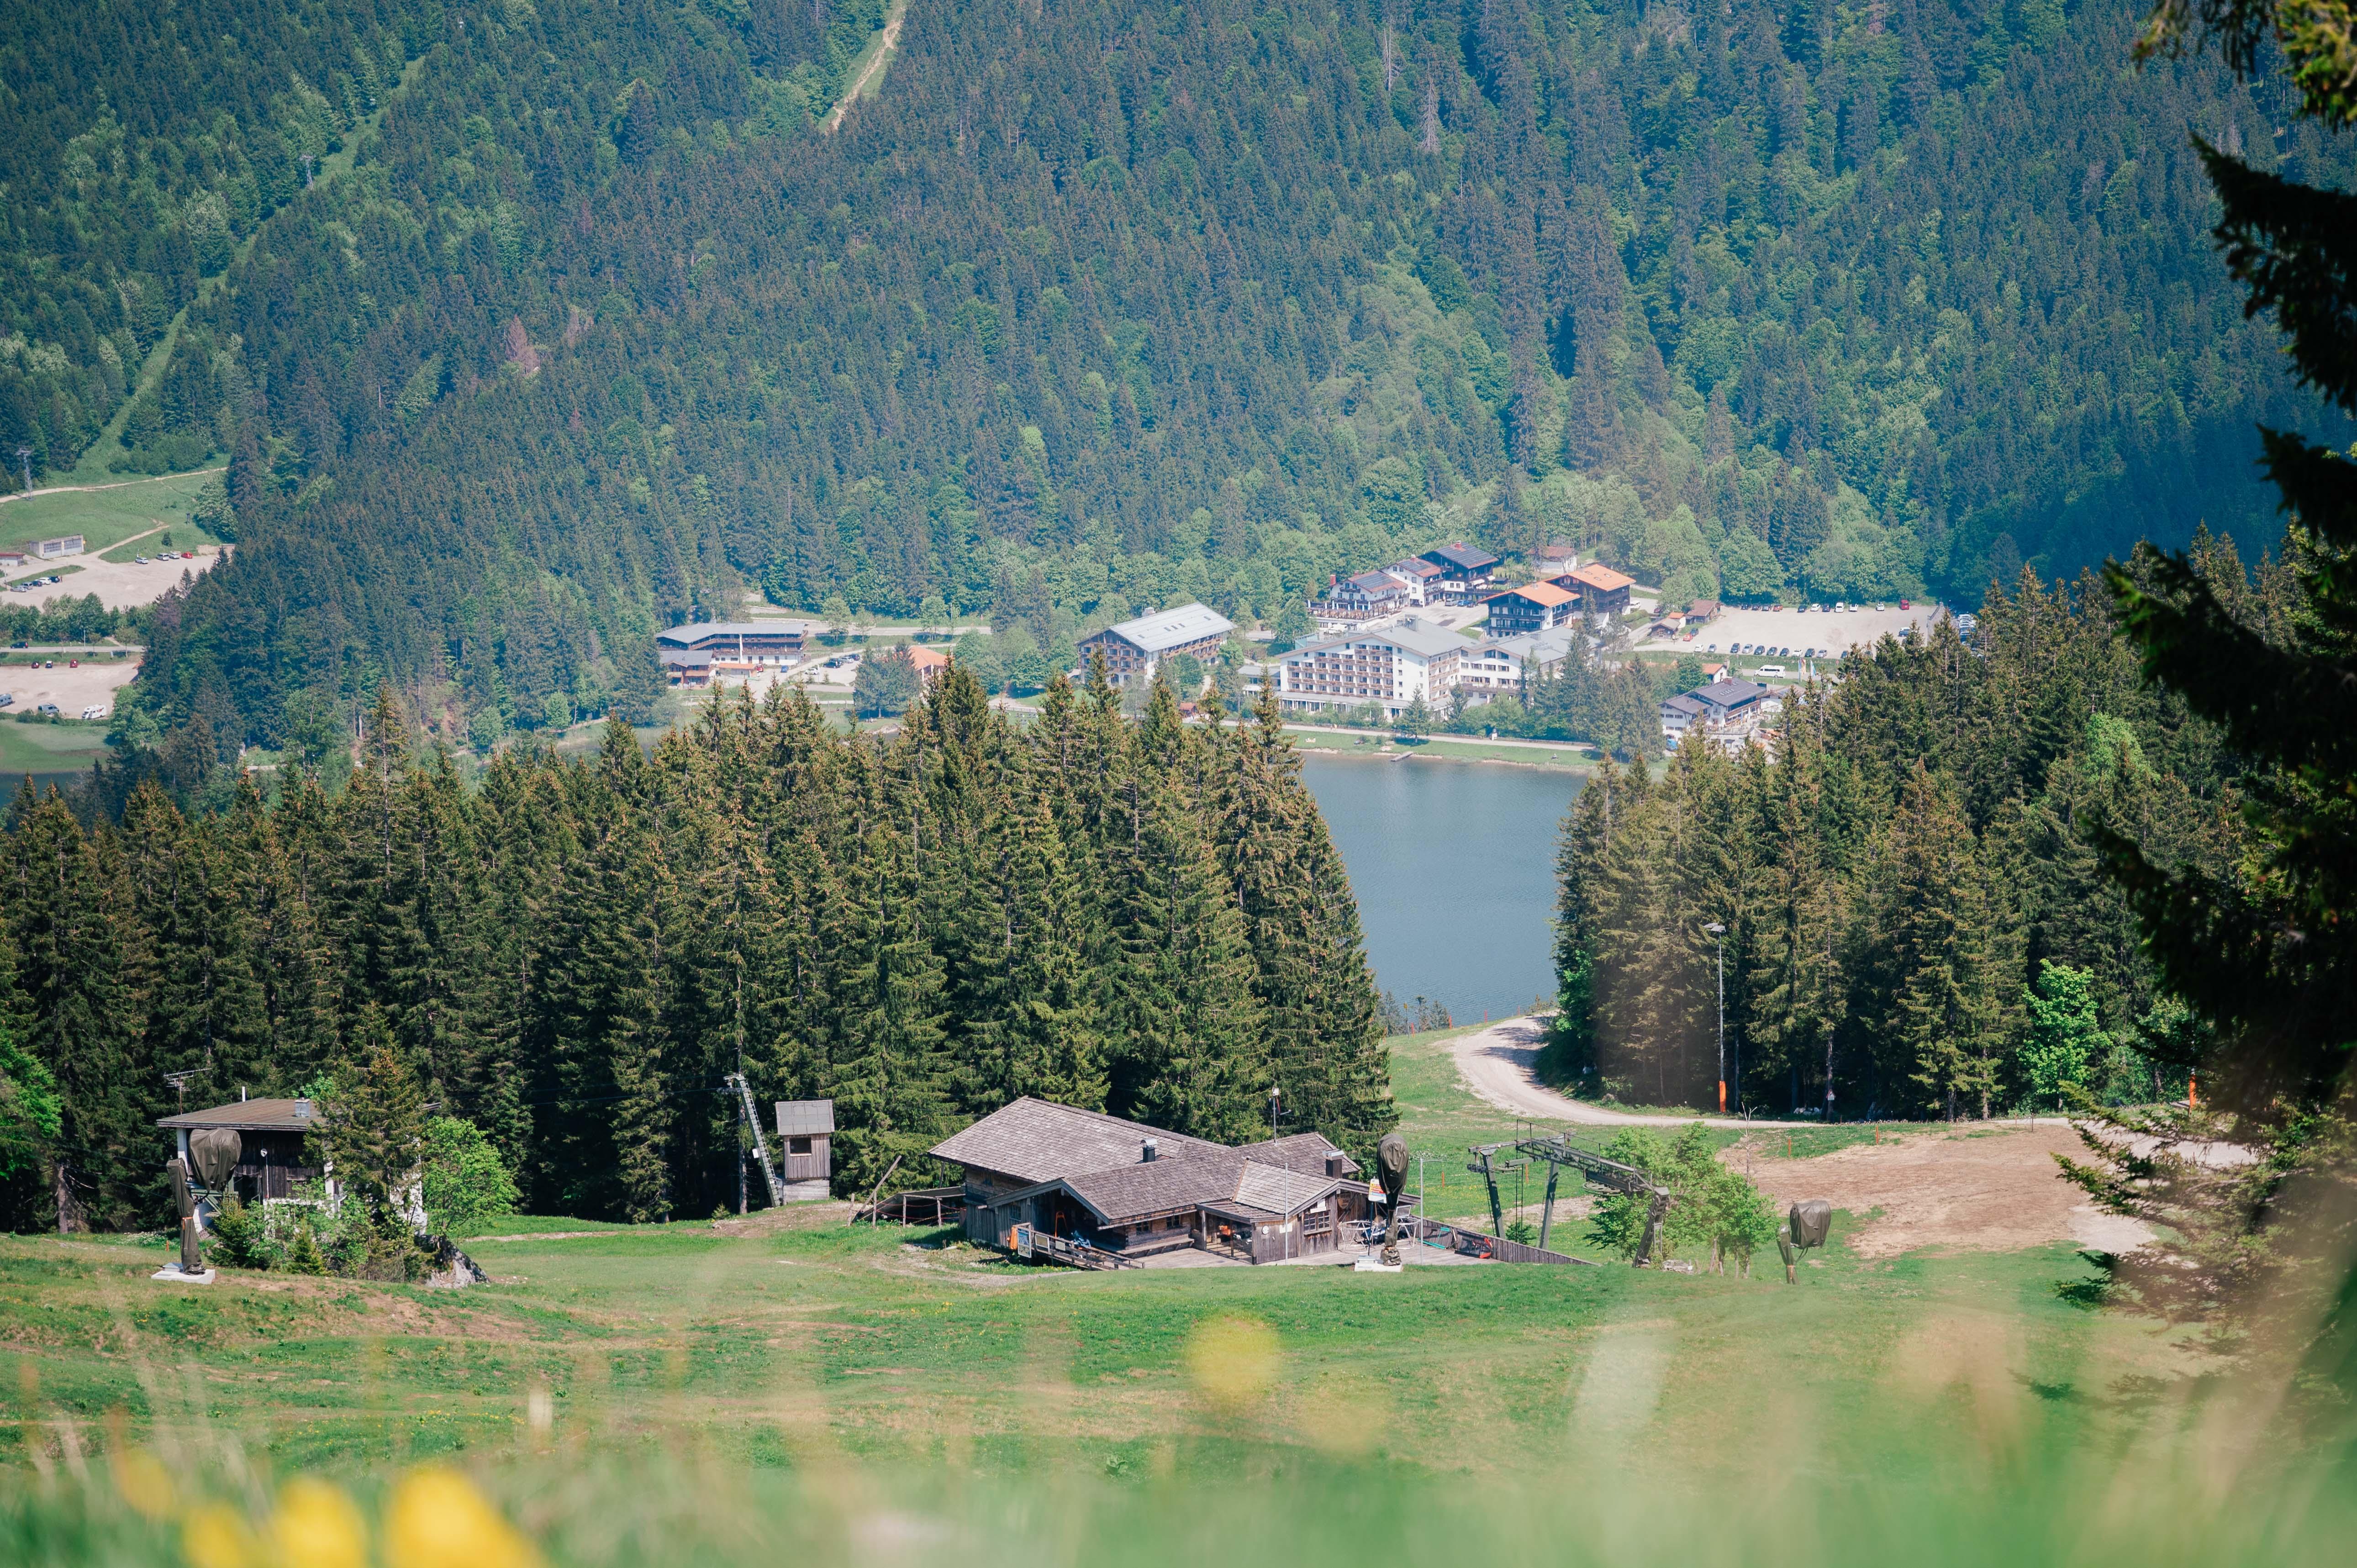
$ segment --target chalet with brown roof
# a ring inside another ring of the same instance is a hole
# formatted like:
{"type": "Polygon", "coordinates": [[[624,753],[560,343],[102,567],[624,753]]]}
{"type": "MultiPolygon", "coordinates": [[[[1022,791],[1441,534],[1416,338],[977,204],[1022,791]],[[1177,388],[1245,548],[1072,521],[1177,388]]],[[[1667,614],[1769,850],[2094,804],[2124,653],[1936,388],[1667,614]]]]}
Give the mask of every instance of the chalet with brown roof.
{"type": "Polygon", "coordinates": [[[1553,580],[1556,585],[1580,596],[1580,612],[1588,616],[1618,616],[1627,609],[1634,578],[1593,561],[1553,580]]]}
{"type": "Polygon", "coordinates": [[[932,1148],[933,1156],[963,1166],[968,1238],[981,1243],[1012,1247],[1018,1226],[1130,1261],[1186,1247],[1208,1250],[1244,1262],[1272,1262],[1334,1249],[1343,1225],[1370,1217],[1369,1190],[1354,1161],[1318,1133],[1306,1133],[1240,1146],[1220,1144],[1104,1114],[1027,1097],[1012,1102],[932,1148]]]}
{"type": "Polygon", "coordinates": [[[1487,596],[1488,628],[1491,637],[1502,638],[1544,631],[1569,621],[1577,610],[1578,600],[1576,594],[1554,583],[1540,582],[1501,590],[1487,596]]]}

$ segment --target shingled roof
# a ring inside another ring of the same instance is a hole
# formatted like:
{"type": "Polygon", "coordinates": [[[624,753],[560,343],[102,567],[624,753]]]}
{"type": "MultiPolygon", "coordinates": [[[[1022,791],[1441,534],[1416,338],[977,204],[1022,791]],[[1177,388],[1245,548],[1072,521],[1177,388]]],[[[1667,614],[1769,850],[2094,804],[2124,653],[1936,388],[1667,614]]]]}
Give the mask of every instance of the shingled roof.
{"type": "Polygon", "coordinates": [[[1159,1157],[1166,1160],[1190,1151],[1233,1153],[1220,1145],[1119,1118],[1027,1097],[1013,1101],[937,1145],[930,1152],[938,1158],[1004,1174],[1025,1181],[1040,1182],[1140,1164],[1144,1140],[1157,1140],[1159,1157]]]}
{"type": "Polygon", "coordinates": [[[1360,1169],[1341,1155],[1335,1175],[1327,1173],[1327,1157],[1341,1154],[1320,1134],[1308,1132],[1234,1148],[1103,1114],[1026,1097],[1012,1102],[934,1147],[935,1157],[1034,1184],[1060,1184],[1108,1224],[1200,1206],[1288,1217],[1332,1193],[1360,1169]],[[1157,1148],[1151,1161],[1143,1153],[1149,1139],[1157,1148]]]}
{"type": "Polygon", "coordinates": [[[1290,1216],[1334,1192],[1340,1185],[1340,1179],[1308,1176],[1277,1166],[1249,1160],[1243,1162],[1232,1196],[1238,1203],[1280,1216],[1290,1216]]]}

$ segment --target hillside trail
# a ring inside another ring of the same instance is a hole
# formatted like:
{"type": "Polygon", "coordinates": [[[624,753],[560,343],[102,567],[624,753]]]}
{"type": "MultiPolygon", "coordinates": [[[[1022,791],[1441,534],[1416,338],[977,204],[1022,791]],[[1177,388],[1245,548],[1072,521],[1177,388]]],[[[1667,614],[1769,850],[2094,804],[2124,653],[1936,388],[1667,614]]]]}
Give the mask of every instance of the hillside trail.
{"type": "Polygon", "coordinates": [[[1714,1115],[1690,1116],[1659,1115],[1612,1110],[1566,1096],[1538,1082],[1534,1067],[1545,1029],[1543,1021],[1531,1015],[1504,1020],[1449,1043],[1458,1073],[1475,1097],[1517,1116],[1562,1121],[1588,1125],[1643,1125],[1669,1130],[1696,1120],[1712,1126],[1739,1129],[1815,1126],[1815,1122],[1714,1115]]]}
{"type": "Polygon", "coordinates": [[[0,496],[0,504],[55,494],[107,490],[141,485],[159,483],[177,478],[225,472],[225,465],[108,483],[47,486],[0,496]]]}
{"type": "MultiPolygon", "coordinates": [[[[2125,1252],[2151,1240],[2147,1227],[2100,1211],[2061,1176],[2053,1156],[2088,1154],[2071,1124],[2058,1121],[1963,1123],[1953,1132],[1918,1126],[1811,1158],[1774,1157],[1760,1136],[1741,1138],[1719,1155],[1722,1161],[1748,1175],[1781,1208],[1794,1202],[1823,1198],[1862,1220],[1846,1242],[1859,1256],[1878,1260],[1921,1250],[2004,1251],[2067,1241],[2104,1251],[2125,1252]]],[[[1574,1100],[1536,1082],[1534,1065],[1544,1026],[1527,1015],[1503,1021],[1449,1043],[1459,1074],[1478,1099],[1516,1115],[1591,1125],[1648,1125],[1670,1132],[1692,1120],[1756,1134],[1778,1129],[1815,1127],[1817,1122],[1710,1116],[1684,1118],[1615,1111],[1574,1100]]]]}
{"type": "Polygon", "coordinates": [[[865,94],[886,68],[896,49],[905,16],[906,0],[897,0],[882,28],[880,40],[872,56],[852,82],[840,96],[826,122],[825,128],[830,134],[838,129],[853,103],[865,94]]]}

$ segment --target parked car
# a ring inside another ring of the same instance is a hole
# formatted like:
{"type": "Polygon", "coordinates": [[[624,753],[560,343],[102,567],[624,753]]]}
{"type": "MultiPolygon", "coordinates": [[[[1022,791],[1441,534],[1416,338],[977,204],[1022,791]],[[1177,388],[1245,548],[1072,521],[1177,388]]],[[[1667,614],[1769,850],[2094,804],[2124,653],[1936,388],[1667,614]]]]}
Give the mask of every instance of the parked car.
{"type": "Polygon", "coordinates": [[[135,557],[135,564],[143,565],[148,564],[148,557],[144,555],[135,557]]]}
{"type": "Polygon", "coordinates": [[[108,715],[108,710],[103,706],[85,706],[81,711],[80,717],[85,721],[105,719],[108,715]]]}
{"type": "Polygon", "coordinates": [[[1788,673],[1787,670],[1780,664],[1762,664],[1754,671],[1755,675],[1765,675],[1782,676],[1788,673]]]}
{"type": "Polygon", "coordinates": [[[11,706],[15,700],[13,693],[0,691],[0,707],[11,706]]]}
{"type": "Polygon", "coordinates": [[[37,706],[35,712],[38,716],[61,717],[61,711],[55,703],[44,703],[37,706]]]}

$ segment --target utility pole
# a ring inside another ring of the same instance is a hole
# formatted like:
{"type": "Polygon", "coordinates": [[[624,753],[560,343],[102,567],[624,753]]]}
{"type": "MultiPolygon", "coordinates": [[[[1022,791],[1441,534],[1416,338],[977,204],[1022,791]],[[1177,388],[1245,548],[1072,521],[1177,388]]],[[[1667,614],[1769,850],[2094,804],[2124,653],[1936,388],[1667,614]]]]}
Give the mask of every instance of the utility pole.
{"type": "Polygon", "coordinates": [[[1718,1069],[1718,1112],[1724,1116],[1727,1110],[1727,1068],[1724,998],[1724,936],[1727,929],[1722,923],[1712,922],[1704,929],[1716,939],[1717,952],[1717,967],[1718,1069]]]}
{"type": "Polygon", "coordinates": [[[1273,1084],[1268,1094],[1271,1118],[1271,1135],[1273,1140],[1281,1135],[1279,1125],[1280,1116],[1280,1101],[1281,1090],[1273,1084]]]}

